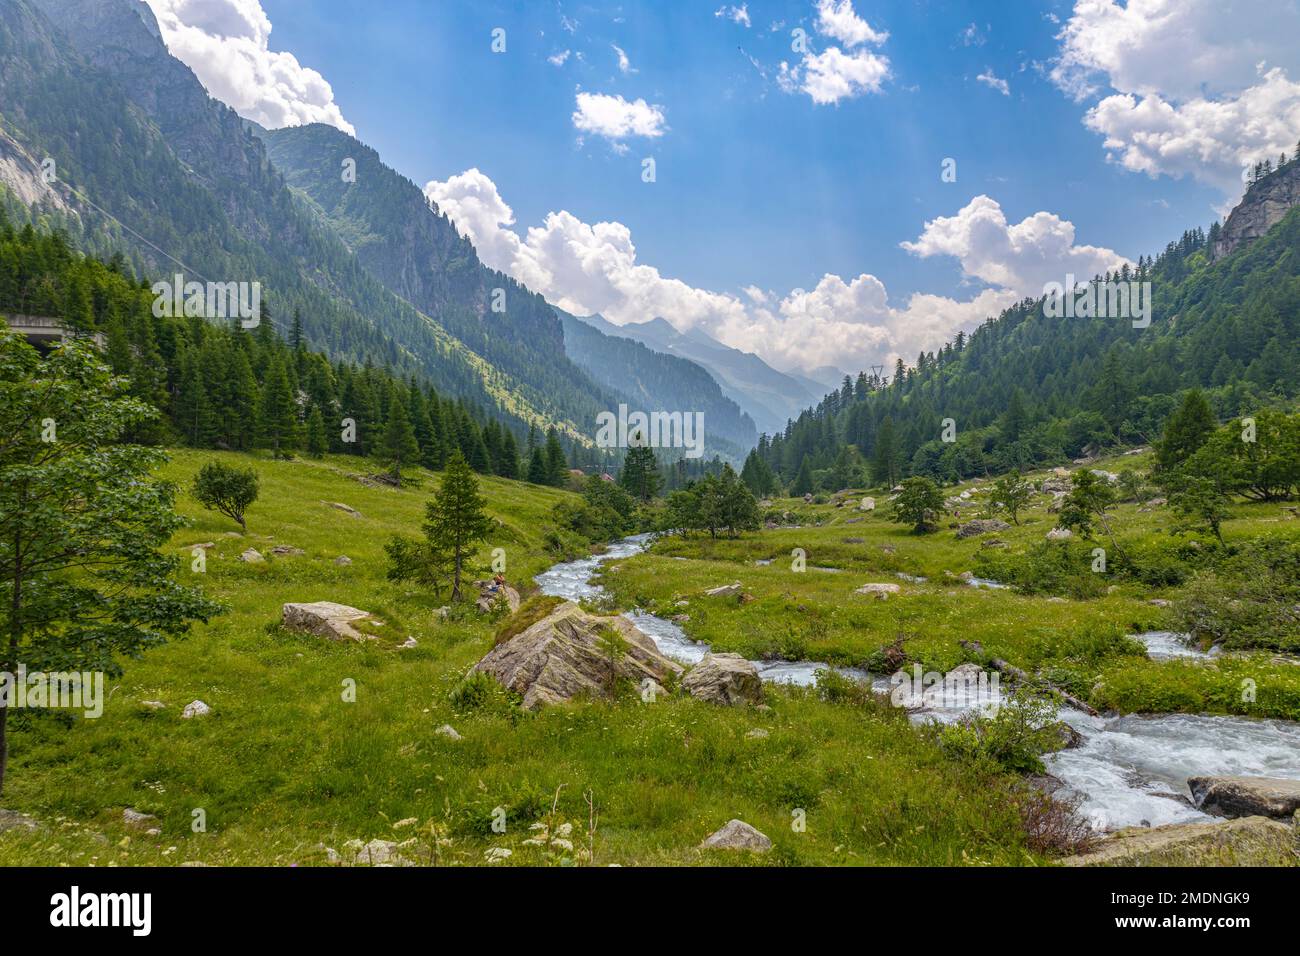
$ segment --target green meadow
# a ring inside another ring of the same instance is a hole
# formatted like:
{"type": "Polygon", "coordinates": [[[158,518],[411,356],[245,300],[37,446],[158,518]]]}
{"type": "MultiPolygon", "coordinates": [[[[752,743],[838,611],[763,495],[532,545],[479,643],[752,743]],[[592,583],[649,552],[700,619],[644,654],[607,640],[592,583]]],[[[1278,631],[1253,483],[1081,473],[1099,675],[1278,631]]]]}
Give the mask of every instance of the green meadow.
{"type": "MultiPolygon", "coordinates": [[[[0,832],[0,865],[314,865],[351,840],[393,840],[418,862],[448,865],[483,864],[492,850],[510,850],[504,864],[1032,864],[1046,861],[1021,823],[1035,799],[1017,778],[991,766],[955,762],[893,710],[863,695],[769,688],[765,708],[724,709],[686,697],[577,703],[526,714],[499,695],[477,701],[456,693],[468,669],[490,648],[499,623],[458,607],[446,620],[436,612],[447,599],[386,581],[383,545],[393,533],[417,534],[436,475],[413,471],[420,485],[399,490],[355,480],[373,465],[344,457],[286,462],[240,455],[176,451],[165,471],[182,489],[177,505],[192,521],[173,541],[183,576],[192,575],[193,545],[210,543],[200,584],[228,610],[182,639],[127,660],[99,720],[24,713],[11,722],[11,764],[3,805],[40,821],[40,830],[0,832]],[[249,532],[192,501],[185,489],[201,464],[214,458],[258,469],[262,493],[247,515],[249,532]],[[372,642],[336,643],[279,627],[283,602],[331,600],[372,611],[383,623],[372,642]],[[702,838],[735,816],[771,836],[776,852],[759,858],[697,849],[702,838]],[[526,842],[540,821],[557,833],[570,823],[572,849],[526,842]],[[126,807],[158,817],[156,837],[123,825],[126,807]],[[197,698],[212,707],[208,716],[182,720],[181,709],[197,698]],[[251,546],[267,557],[264,563],[244,564],[237,556],[251,546]],[[497,808],[504,809],[505,833],[491,827],[497,808]],[[273,555],[276,546],[302,549],[302,554],[273,555]],[[449,723],[461,740],[437,732],[449,723]]],[[[545,550],[549,513],[569,492],[485,477],[480,484],[500,528],[478,556],[485,565],[494,547],[505,548],[508,578],[520,585],[561,557],[545,550]]],[[[617,574],[645,590],[658,572],[673,593],[738,575],[753,589],[770,580],[762,605],[776,609],[786,590],[824,581],[815,571],[790,583],[744,572],[737,553],[684,564],[661,554],[626,562],[617,574]]],[[[782,553],[789,532],[754,535],[726,547],[782,553]]],[[[813,649],[850,657],[871,641],[831,635],[813,649]]],[[[996,608],[995,596],[962,594],[962,611],[996,608]]],[[[936,569],[945,558],[907,550],[920,568],[936,569]]],[[[887,534],[905,548],[907,539],[872,522],[870,535],[887,534]]],[[[719,607],[705,616],[722,630],[729,615],[719,607]]]]}

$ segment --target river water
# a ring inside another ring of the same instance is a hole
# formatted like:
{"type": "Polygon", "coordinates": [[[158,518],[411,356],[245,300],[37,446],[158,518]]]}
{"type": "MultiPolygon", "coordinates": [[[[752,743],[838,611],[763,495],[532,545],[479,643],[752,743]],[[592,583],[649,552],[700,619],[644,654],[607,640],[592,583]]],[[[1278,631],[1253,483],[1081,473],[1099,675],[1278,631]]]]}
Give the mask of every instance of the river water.
{"type": "MultiPolygon", "coordinates": [[[[1098,830],[1112,830],[1127,826],[1206,821],[1215,819],[1193,807],[1185,780],[1192,776],[1229,774],[1300,779],[1300,724],[1288,721],[1180,714],[1095,717],[1064,706],[1059,715],[1084,737],[1080,746],[1046,757],[1049,772],[1082,800],[1080,810],[1098,830]]],[[[602,563],[629,557],[646,549],[652,535],[630,536],[610,546],[603,554],[555,565],[535,578],[543,593],[573,600],[599,600],[605,591],[590,581],[602,563]]],[[[698,663],[709,651],[708,645],[691,640],[676,623],[635,609],[623,615],[654,640],[662,654],[686,664],[698,663]]],[[[753,661],[763,680],[810,686],[826,664],[814,661],[753,661]]],[[[1135,636],[1146,644],[1152,659],[1207,657],[1170,632],[1152,632],[1135,636]]],[[[929,707],[912,712],[913,721],[957,719],[963,711],[960,707],[929,707]]],[[[842,674],[871,683],[877,692],[889,692],[890,678],[851,668],[834,668],[842,674]]]]}

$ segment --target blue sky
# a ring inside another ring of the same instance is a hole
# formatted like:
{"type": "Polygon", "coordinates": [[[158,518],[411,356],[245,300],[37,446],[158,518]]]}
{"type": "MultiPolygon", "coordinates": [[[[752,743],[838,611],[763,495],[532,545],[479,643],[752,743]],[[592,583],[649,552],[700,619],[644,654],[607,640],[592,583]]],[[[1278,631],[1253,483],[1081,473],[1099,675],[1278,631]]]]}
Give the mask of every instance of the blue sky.
{"type": "MultiPolygon", "coordinates": [[[[1283,115],[1254,142],[1225,144],[1226,151],[1268,150],[1300,137],[1300,94],[1292,98],[1297,65],[1265,39],[1225,37],[1209,3],[1187,0],[1186,23],[1169,23],[1172,0],[1097,1],[1091,13],[1066,2],[975,3],[958,0],[782,0],[735,5],[699,2],[586,3],[396,0],[363,6],[344,0],[260,0],[268,25],[256,39],[328,82],[329,106],[390,164],[437,197],[495,266],[508,269],[566,307],[631,322],[660,312],[680,327],[695,325],[784,367],[832,364],[851,370],[867,359],[935,347],[959,327],[1074,264],[1103,264],[1152,252],[1231,204],[1238,153],[1206,163],[1189,139],[1231,135],[1231,114],[1203,131],[1194,125],[1208,108],[1283,115]],[[831,102],[813,90],[811,58],[833,49],[840,62],[866,70],[867,80],[831,102]],[[632,118],[633,131],[580,129],[575,112],[583,93],[632,118]],[[499,233],[487,204],[510,206],[515,236],[563,211],[532,250],[499,233]],[[1182,70],[1147,65],[1190,34],[1199,36],[1206,56],[1182,49],[1182,70]],[[1026,226],[998,262],[998,218],[1026,226]],[[1257,63],[1291,69],[1270,85],[1257,63]],[[613,240],[592,233],[602,221],[620,225],[613,240]],[[956,160],[956,182],[940,178],[944,159],[956,160]],[[916,292],[935,296],[919,311],[908,306],[916,292]],[[641,181],[645,158],[655,162],[655,182],[641,181]],[[505,53],[491,49],[496,28],[505,30],[505,53]],[[791,49],[798,28],[808,37],[801,53],[791,49]],[[482,175],[472,182],[453,179],[473,168],[482,175]],[[552,251],[566,242],[574,262],[552,251]],[[828,274],[845,284],[818,286],[828,274]]],[[[150,0],[151,5],[212,34],[240,32],[220,23],[233,7],[257,0],[150,0]]],[[[169,44],[219,96],[218,66],[175,39],[160,11],[169,44]]],[[[265,103],[231,103],[264,122],[265,103]]],[[[294,121],[313,118],[320,102],[301,107],[294,121]]]]}

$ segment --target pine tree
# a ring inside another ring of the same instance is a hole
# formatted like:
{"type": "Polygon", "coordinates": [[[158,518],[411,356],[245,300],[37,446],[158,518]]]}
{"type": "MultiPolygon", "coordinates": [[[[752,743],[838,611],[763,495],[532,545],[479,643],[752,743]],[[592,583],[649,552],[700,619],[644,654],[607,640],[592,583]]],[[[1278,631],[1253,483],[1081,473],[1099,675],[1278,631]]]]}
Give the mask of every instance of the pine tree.
{"type": "Polygon", "coordinates": [[[268,367],[267,377],[262,392],[258,412],[258,417],[263,443],[272,449],[275,458],[290,457],[292,450],[297,447],[297,407],[291,394],[288,376],[281,360],[276,356],[268,367]]]}
{"type": "Polygon", "coordinates": [[[527,481],[534,484],[544,485],[549,483],[547,464],[545,455],[541,447],[534,447],[531,454],[527,474],[527,481]]]}
{"type": "Polygon", "coordinates": [[[389,464],[393,481],[400,485],[402,464],[414,462],[418,459],[420,452],[413,428],[408,417],[407,410],[394,384],[389,386],[387,419],[380,441],[377,453],[382,460],[389,464]]]}
{"type": "Polygon", "coordinates": [[[443,580],[450,578],[452,601],[459,600],[462,575],[468,569],[478,543],[486,539],[496,523],[485,513],[486,499],[480,494],[478,481],[463,455],[458,450],[449,459],[438,490],[426,507],[425,540],[422,544],[399,537],[392,539],[386,549],[390,559],[389,578],[393,580],[415,579],[439,589],[443,580]]]}
{"type": "Polygon", "coordinates": [[[1217,428],[1216,418],[1207,400],[1199,389],[1193,389],[1185,395],[1179,407],[1167,421],[1162,437],[1155,445],[1157,471],[1170,472],[1180,467],[1197,451],[1201,448],[1217,428]]]}
{"type": "Polygon", "coordinates": [[[568,473],[568,465],[559,438],[557,429],[553,426],[548,429],[545,447],[546,483],[558,487],[562,487],[567,483],[568,473]]]}
{"type": "Polygon", "coordinates": [[[886,416],[881,423],[876,435],[876,440],[872,464],[872,477],[874,482],[892,488],[897,484],[900,455],[892,417],[886,416]]]}
{"type": "Polygon", "coordinates": [[[810,460],[809,456],[804,456],[796,477],[790,489],[790,495],[795,496],[802,496],[812,492],[814,484],[810,460]]]}
{"type": "Polygon", "coordinates": [[[520,470],[519,451],[517,441],[513,433],[508,427],[503,427],[501,459],[498,472],[501,477],[511,479],[518,479],[520,470]]]}
{"type": "Polygon", "coordinates": [[[313,404],[306,422],[306,450],[311,457],[318,459],[322,458],[328,449],[328,441],[324,426],[324,420],[318,405],[313,404]]]}
{"type": "Polygon", "coordinates": [[[662,484],[655,455],[653,449],[647,446],[633,446],[628,449],[620,476],[619,484],[638,500],[648,502],[658,494],[662,484]]]}

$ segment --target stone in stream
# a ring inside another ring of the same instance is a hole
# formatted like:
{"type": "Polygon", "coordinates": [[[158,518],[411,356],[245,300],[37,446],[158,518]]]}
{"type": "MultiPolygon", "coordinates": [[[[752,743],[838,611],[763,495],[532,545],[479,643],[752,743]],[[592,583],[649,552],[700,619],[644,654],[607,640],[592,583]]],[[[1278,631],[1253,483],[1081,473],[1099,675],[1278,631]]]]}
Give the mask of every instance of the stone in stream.
{"type": "Polygon", "coordinates": [[[726,705],[763,703],[762,681],[754,664],[737,654],[723,653],[709,653],[690,670],[682,682],[682,687],[697,699],[726,705]]]}
{"type": "Polygon", "coordinates": [[[647,677],[661,684],[671,675],[680,675],[683,667],[660,654],[653,640],[622,616],[600,616],[589,613],[574,603],[565,601],[550,614],[492,650],[474,666],[473,671],[491,675],[509,689],[523,695],[524,706],[532,709],[542,705],[567,701],[580,694],[605,698],[617,680],[624,677],[639,687],[647,677]],[[623,645],[615,655],[611,653],[611,637],[620,638],[623,645]]]}
{"type": "Polygon", "coordinates": [[[1101,842],[1089,852],[1069,857],[1059,861],[1066,866],[1294,866],[1293,826],[1260,815],[1238,819],[1218,822],[1177,824],[1155,827],[1133,827],[1122,830],[1101,842]]]}
{"type": "Polygon", "coordinates": [[[311,633],[334,640],[351,640],[358,641],[375,639],[355,629],[351,623],[370,618],[370,613],[356,608],[328,601],[307,603],[285,603],[282,608],[282,623],[284,627],[311,633]]]}
{"type": "Polygon", "coordinates": [[[1280,819],[1290,819],[1300,807],[1300,780],[1237,776],[1203,776],[1190,778],[1188,785],[1197,808],[1209,814],[1233,818],[1248,816],[1264,816],[1280,819]]]}
{"type": "Polygon", "coordinates": [[[738,819],[733,819],[709,836],[700,844],[701,848],[737,850],[756,852],[769,852],[772,847],[772,842],[767,836],[750,825],[738,819]]]}

